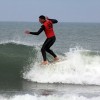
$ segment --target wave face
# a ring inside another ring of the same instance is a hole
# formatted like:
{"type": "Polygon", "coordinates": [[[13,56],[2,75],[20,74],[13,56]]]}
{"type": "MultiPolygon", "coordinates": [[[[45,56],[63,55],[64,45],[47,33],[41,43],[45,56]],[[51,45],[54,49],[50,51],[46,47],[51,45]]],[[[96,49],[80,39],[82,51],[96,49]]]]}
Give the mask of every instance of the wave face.
{"type": "Polygon", "coordinates": [[[33,47],[23,44],[25,45],[13,42],[6,42],[8,43],[4,43],[0,44],[0,90],[5,89],[13,88],[20,89],[21,87],[20,85],[22,81],[22,76],[23,66],[25,66],[29,64],[30,62],[29,58],[32,56],[33,57],[35,57],[35,47],[33,47]]]}
{"type": "Polygon", "coordinates": [[[77,50],[70,50],[69,52],[65,53],[65,55],[61,61],[57,63],[53,64],[50,64],[45,66],[41,66],[39,62],[38,61],[34,63],[30,64],[31,69],[27,72],[27,70],[23,75],[24,78],[34,82],[47,83],[60,83],[77,84],[93,84],[100,85],[100,56],[99,52],[94,52],[86,50],[81,50],[75,49],[77,50]]]}

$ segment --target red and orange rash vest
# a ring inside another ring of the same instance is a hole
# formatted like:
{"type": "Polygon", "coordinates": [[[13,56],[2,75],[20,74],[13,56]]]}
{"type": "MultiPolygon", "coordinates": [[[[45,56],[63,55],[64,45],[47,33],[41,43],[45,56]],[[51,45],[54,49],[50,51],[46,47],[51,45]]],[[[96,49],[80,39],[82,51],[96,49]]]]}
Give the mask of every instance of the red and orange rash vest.
{"type": "Polygon", "coordinates": [[[51,37],[55,36],[54,30],[53,29],[53,25],[52,21],[48,20],[45,20],[47,21],[43,23],[45,24],[43,24],[45,28],[44,31],[46,35],[47,38],[51,38],[51,37]]]}

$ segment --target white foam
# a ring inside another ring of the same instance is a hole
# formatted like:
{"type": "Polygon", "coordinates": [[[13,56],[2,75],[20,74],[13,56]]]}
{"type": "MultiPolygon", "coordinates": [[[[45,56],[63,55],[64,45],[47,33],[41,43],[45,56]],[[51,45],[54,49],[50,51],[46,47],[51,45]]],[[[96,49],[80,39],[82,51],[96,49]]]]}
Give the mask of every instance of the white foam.
{"type": "MultiPolygon", "coordinates": [[[[80,50],[75,50],[73,51],[73,50],[67,53],[66,54],[65,61],[64,61],[60,63],[52,64],[53,65],[39,66],[41,65],[37,62],[34,64],[29,65],[31,66],[31,67],[30,71],[24,73],[23,76],[24,78],[29,80],[31,81],[43,83],[56,83],[54,82],[58,83],[81,84],[93,84],[100,85],[100,56],[97,55],[93,56],[87,55],[83,55],[80,50]]],[[[84,49],[83,51],[85,52],[84,49]]]]}
{"type": "Polygon", "coordinates": [[[81,96],[75,95],[56,95],[42,96],[34,95],[34,96],[27,94],[25,95],[17,95],[9,98],[2,96],[0,96],[0,100],[100,100],[100,97],[93,97],[89,98],[81,96]]]}

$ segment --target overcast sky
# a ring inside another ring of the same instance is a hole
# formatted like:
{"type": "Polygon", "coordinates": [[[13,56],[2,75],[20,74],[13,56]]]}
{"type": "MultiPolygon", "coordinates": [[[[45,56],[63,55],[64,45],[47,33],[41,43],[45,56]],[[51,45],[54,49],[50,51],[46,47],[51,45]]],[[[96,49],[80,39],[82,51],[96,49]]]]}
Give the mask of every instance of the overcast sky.
{"type": "Polygon", "coordinates": [[[100,22],[100,0],[0,0],[0,21],[33,21],[34,22],[38,21],[38,16],[43,14],[51,18],[55,18],[59,20],[59,21],[68,22],[100,22]]]}

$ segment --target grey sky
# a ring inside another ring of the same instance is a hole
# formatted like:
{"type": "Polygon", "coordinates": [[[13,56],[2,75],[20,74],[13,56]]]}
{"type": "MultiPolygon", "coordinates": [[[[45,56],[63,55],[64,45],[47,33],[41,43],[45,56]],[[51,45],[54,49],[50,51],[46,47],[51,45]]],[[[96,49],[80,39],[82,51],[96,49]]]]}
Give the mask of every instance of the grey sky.
{"type": "Polygon", "coordinates": [[[38,21],[38,16],[42,14],[49,16],[49,17],[58,19],[59,21],[70,22],[100,22],[100,0],[0,0],[0,21],[38,21]]]}

